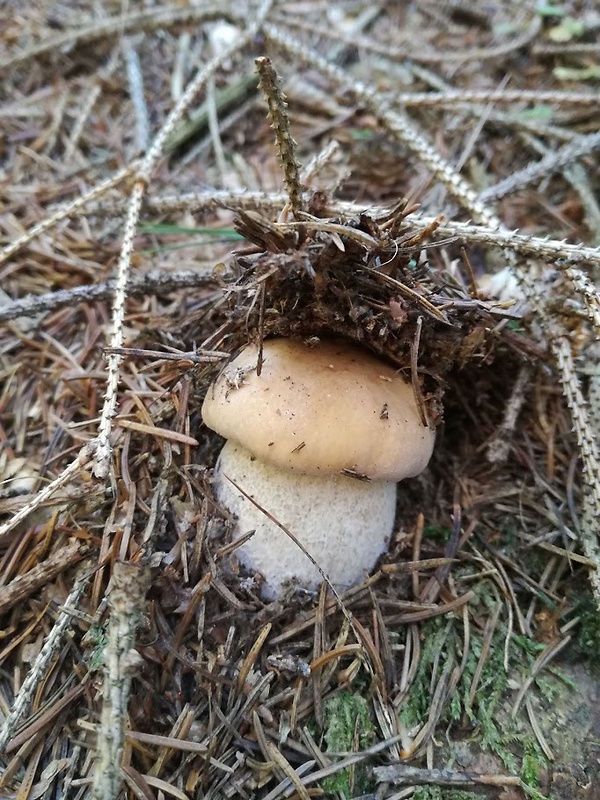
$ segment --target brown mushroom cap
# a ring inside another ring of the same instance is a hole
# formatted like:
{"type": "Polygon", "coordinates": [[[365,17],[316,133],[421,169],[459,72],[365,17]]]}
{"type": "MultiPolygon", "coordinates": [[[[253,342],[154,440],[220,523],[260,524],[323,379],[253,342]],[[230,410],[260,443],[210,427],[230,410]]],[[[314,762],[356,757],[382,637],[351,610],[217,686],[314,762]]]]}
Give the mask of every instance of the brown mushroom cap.
{"type": "Polygon", "coordinates": [[[346,474],[373,480],[396,482],[419,473],[426,467],[433,450],[435,435],[433,429],[423,426],[412,388],[394,368],[361,349],[345,342],[323,341],[311,348],[296,340],[277,339],[265,341],[261,376],[256,375],[258,349],[250,345],[228,364],[208,391],[202,410],[205,424],[226,438],[235,441],[262,461],[277,467],[311,475],[346,474]]]}

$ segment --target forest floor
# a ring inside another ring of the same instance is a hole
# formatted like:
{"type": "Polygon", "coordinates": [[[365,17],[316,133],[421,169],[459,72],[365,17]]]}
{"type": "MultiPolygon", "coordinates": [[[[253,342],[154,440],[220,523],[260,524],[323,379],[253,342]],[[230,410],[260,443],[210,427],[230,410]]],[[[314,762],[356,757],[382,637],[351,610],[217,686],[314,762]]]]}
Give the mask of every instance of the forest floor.
{"type": "Polygon", "coordinates": [[[0,798],[339,798],[441,800],[600,799],[600,474],[598,436],[600,428],[600,164],[600,15],[591,2],[341,2],[185,3],[9,2],[0,15],[0,798]],[[364,583],[341,595],[293,590],[270,604],[260,597],[260,576],[246,573],[236,559],[231,520],[214,498],[210,477],[223,440],[201,424],[201,400],[224,362],[245,343],[271,336],[346,337],[398,366],[438,425],[435,454],[425,473],[402,484],[391,548],[364,583]]]}

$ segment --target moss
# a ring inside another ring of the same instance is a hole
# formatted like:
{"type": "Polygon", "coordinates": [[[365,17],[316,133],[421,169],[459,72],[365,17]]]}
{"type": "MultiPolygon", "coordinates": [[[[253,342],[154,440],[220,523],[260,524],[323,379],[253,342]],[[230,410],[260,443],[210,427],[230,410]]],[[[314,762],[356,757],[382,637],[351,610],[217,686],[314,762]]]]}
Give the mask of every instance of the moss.
{"type": "Polygon", "coordinates": [[[455,651],[455,638],[452,634],[448,642],[447,630],[441,618],[435,618],[424,624],[422,634],[422,648],[416,676],[408,694],[400,709],[400,719],[405,729],[409,730],[422,722],[427,718],[431,702],[430,688],[431,680],[431,674],[435,660],[445,648],[446,659],[452,659],[455,651]]]}
{"type": "Polygon", "coordinates": [[[453,790],[443,789],[437,786],[417,787],[412,800],[481,800],[481,795],[469,791],[461,790],[453,790]]]}
{"type": "MultiPolygon", "coordinates": [[[[471,625],[469,652],[460,678],[438,723],[438,730],[446,727],[446,736],[464,739],[467,728],[470,740],[477,740],[481,749],[491,752],[500,759],[508,771],[521,777],[525,790],[536,796],[540,773],[546,766],[546,759],[534,736],[520,718],[512,719],[507,701],[512,686],[519,684],[529,672],[543,645],[524,636],[511,635],[508,647],[508,671],[504,665],[507,630],[500,621],[496,626],[487,657],[479,675],[475,694],[471,695],[484,643],[484,637],[480,630],[471,625]]],[[[422,647],[417,675],[399,712],[402,725],[409,731],[422,725],[429,716],[433,692],[442,673],[450,674],[462,660],[463,636],[462,624],[459,618],[437,618],[424,623],[421,636],[422,647]]],[[[537,678],[530,691],[535,692],[540,703],[550,706],[553,700],[570,688],[559,677],[547,671],[537,678]]],[[[494,612],[498,600],[496,594],[482,585],[477,589],[478,597],[472,608],[478,619],[483,620],[494,612]]],[[[423,799],[436,796],[423,794],[423,799]]]]}
{"type": "Polygon", "coordinates": [[[449,541],[452,531],[449,527],[433,525],[425,525],[423,531],[425,538],[444,543],[449,541]]]}
{"type": "Polygon", "coordinates": [[[575,614],[581,619],[577,634],[576,647],[581,657],[585,659],[590,669],[597,675],[600,671],[600,615],[594,600],[591,595],[586,594],[579,599],[574,609],[575,614]]]}
{"type": "Polygon", "coordinates": [[[537,788],[539,781],[540,770],[543,764],[540,760],[540,753],[536,742],[532,738],[527,738],[524,742],[522,763],[521,770],[521,780],[531,788],[537,788]]]}
{"type": "Polygon", "coordinates": [[[541,793],[535,788],[524,783],[520,786],[523,790],[525,795],[532,800],[550,800],[546,796],[541,793]]]}
{"type": "MultiPolygon", "coordinates": [[[[344,691],[337,694],[326,701],[324,705],[324,738],[327,751],[336,752],[359,751],[368,747],[371,743],[374,728],[370,718],[368,703],[361,695],[344,691]]],[[[370,788],[366,769],[359,764],[355,767],[346,769],[324,780],[321,788],[327,793],[341,793],[346,799],[365,792],[370,788]]]]}

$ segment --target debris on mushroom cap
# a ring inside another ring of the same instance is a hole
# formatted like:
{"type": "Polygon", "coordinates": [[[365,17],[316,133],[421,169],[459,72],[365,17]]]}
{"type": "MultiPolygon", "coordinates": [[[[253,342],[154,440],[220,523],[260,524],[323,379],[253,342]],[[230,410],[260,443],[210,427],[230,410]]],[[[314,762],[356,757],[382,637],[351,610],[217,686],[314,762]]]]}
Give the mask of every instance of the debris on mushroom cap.
{"type": "Polygon", "coordinates": [[[225,437],[240,444],[260,460],[275,466],[311,475],[344,474],[367,480],[396,482],[419,473],[425,468],[432,454],[435,437],[434,430],[422,424],[413,389],[393,367],[355,346],[340,341],[323,341],[310,348],[297,340],[275,339],[264,342],[261,375],[257,375],[258,348],[249,345],[225,368],[207,394],[201,411],[205,424],[225,437]]]}
{"type": "Polygon", "coordinates": [[[292,583],[308,590],[316,589],[323,580],[321,573],[297,545],[261,508],[293,534],[320,566],[337,590],[341,591],[361,581],[388,547],[394,524],[396,499],[396,484],[387,482],[360,482],[342,475],[319,477],[281,470],[263,463],[242,447],[228,440],[222,451],[215,472],[215,496],[238,520],[234,535],[236,539],[253,530],[253,536],[236,551],[240,562],[248,569],[262,573],[264,581],[261,592],[265,598],[272,599],[280,594],[285,584],[292,583]],[[256,502],[261,509],[245,496],[232,481],[256,502]]]}

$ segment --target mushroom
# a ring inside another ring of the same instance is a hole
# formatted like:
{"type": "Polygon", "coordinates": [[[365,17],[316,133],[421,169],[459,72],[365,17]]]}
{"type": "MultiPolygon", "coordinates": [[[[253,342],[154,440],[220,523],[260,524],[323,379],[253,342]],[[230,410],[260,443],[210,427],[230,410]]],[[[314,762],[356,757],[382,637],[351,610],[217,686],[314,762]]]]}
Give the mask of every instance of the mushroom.
{"type": "Polygon", "coordinates": [[[394,525],[397,481],[419,474],[428,464],[434,445],[435,432],[422,424],[412,386],[390,365],[354,345],[338,341],[322,341],[310,347],[296,340],[275,339],[264,342],[260,376],[257,370],[259,349],[251,344],[227,365],[207,392],[202,411],[204,423],[227,439],[214,472],[215,495],[238,519],[234,535],[236,539],[253,530],[254,534],[237,550],[241,564],[265,577],[262,592],[268,600],[278,596],[289,581],[312,591],[320,584],[323,575],[281,527],[291,532],[339,591],[359,582],[387,548],[394,525]]]}

